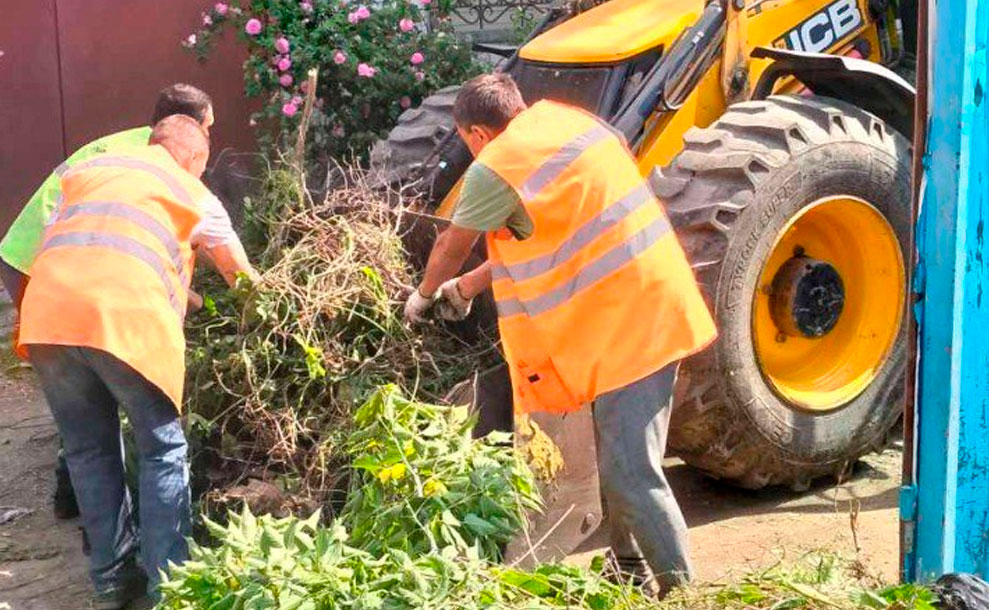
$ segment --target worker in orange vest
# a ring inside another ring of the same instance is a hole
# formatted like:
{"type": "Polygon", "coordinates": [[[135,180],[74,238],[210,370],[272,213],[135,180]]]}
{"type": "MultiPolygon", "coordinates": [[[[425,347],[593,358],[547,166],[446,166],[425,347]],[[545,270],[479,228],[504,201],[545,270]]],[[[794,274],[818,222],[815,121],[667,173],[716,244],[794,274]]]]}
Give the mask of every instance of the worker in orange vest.
{"type": "Polygon", "coordinates": [[[147,146],[98,155],[74,165],[61,177],[63,197],[32,266],[21,308],[20,343],[26,346],[61,434],[84,526],[91,545],[90,572],[96,591],[95,606],[102,609],[120,609],[147,591],[153,596],[160,569],[187,558],[186,537],[190,535],[190,498],[186,441],[179,418],[184,378],[184,319],[194,263],[193,249],[203,253],[231,284],[239,273],[254,275],[228,219],[221,223],[209,208],[214,198],[199,180],[209,155],[209,139],[203,127],[191,117],[174,114],[156,123],[147,146]],[[118,411],[122,407],[133,427],[139,459],[140,491],[140,532],[138,536],[124,476],[118,411]],[[146,575],[136,564],[139,546],[146,575]]]}
{"type": "Polygon", "coordinates": [[[432,307],[449,320],[467,316],[474,296],[493,286],[504,356],[510,369],[516,411],[567,413],[591,404],[596,432],[599,470],[611,525],[611,546],[619,571],[657,593],[690,579],[685,521],[661,469],[678,361],[703,349],[716,338],[716,329],[673,229],[621,137],[597,117],[576,108],[545,100],[527,108],[513,80],[506,73],[479,76],[463,86],[453,109],[458,132],[476,158],[466,173],[451,225],[436,241],[421,283],[406,302],[405,317],[420,322],[432,307]],[[480,234],[486,233],[488,262],[461,277],[455,277],[480,234]]]}
{"type": "MultiPolygon", "coordinates": [[[[196,119],[208,133],[214,122],[214,110],[210,96],[196,87],[183,83],[175,83],[161,90],[155,103],[150,125],[136,127],[104,136],[81,147],[61,163],[43,182],[24,206],[0,242],[0,281],[10,297],[15,308],[19,310],[24,290],[30,279],[28,272],[41,245],[45,229],[61,197],[61,175],[75,164],[100,154],[146,145],[154,125],[161,119],[172,114],[183,114],[196,119]]],[[[61,519],[71,519],[78,516],[78,509],[63,452],[60,448],[55,470],[56,484],[53,501],[55,517],[61,519]]],[[[227,215],[219,201],[214,199],[208,209],[217,212],[222,224],[227,215]]],[[[190,298],[195,306],[201,306],[200,296],[190,292],[190,298]]],[[[84,540],[84,550],[88,547],[84,540]]]]}

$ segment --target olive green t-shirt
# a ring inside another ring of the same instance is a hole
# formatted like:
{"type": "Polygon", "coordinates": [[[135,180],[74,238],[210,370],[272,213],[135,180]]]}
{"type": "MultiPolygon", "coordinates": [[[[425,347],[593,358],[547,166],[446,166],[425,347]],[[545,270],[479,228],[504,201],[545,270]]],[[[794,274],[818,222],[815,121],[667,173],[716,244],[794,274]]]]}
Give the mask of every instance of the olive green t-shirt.
{"type": "Polygon", "coordinates": [[[532,222],[515,190],[491,169],[475,161],[466,171],[458,202],[453,214],[451,223],[457,226],[478,231],[487,232],[508,228],[516,238],[521,240],[530,237],[533,231],[532,222]]]}
{"type": "MultiPolygon", "coordinates": [[[[0,256],[8,265],[27,275],[41,245],[46,226],[55,209],[61,189],[61,173],[57,170],[51,173],[29,200],[8,230],[0,244],[0,256]]],[[[146,146],[152,131],[150,127],[140,127],[105,136],[87,144],[71,155],[62,165],[67,167],[106,152],[121,150],[131,147],[146,146]]]]}

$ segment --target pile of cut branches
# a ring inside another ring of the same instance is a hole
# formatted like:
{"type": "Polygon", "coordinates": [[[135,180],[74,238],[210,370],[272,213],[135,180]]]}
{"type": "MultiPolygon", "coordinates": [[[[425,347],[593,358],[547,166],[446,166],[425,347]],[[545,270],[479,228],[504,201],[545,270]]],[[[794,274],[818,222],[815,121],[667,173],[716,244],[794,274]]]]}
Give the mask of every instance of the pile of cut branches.
{"type": "Polygon", "coordinates": [[[343,449],[354,471],[348,503],[325,528],[318,512],[307,518],[256,516],[246,509],[228,516],[226,525],[207,521],[216,547],[192,545],[192,560],[169,570],[158,610],[232,610],[242,608],[293,610],[668,610],[934,610],[935,595],[928,589],[910,584],[885,587],[858,563],[846,561],[832,553],[809,553],[728,582],[691,585],[675,590],[661,604],[647,598],[633,587],[605,579],[603,558],[595,558],[590,569],[549,563],[530,570],[499,564],[501,545],[524,527],[524,514],[538,504],[533,475],[499,432],[477,441],[470,436],[470,421],[463,408],[437,406],[406,399],[395,387],[383,387],[354,414],[360,430],[343,449]]]}
{"type": "Polygon", "coordinates": [[[316,202],[302,189],[300,175],[285,164],[270,170],[259,193],[246,210],[245,242],[262,275],[257,285],[241,280],[236,289],[208,291],[204,309],[188,320],[188,337],[186,405],[195,454],[200,486],[209,487],[211,500],[224,500],[225,492],[252,479],[272,482],[300,511],[325,504],[333,490],[342,490],[342,445],[352,424],[352,412],[376,387],[393,383],[409,395],[434,402],[495,354],[495,343],[490,338],[470,345],[438,325],[410,329],[402,323],[400,306],[414,282],[399,232],[398,213],[366,184],[361,170],[339,170],[337,186],[316,202]]]}

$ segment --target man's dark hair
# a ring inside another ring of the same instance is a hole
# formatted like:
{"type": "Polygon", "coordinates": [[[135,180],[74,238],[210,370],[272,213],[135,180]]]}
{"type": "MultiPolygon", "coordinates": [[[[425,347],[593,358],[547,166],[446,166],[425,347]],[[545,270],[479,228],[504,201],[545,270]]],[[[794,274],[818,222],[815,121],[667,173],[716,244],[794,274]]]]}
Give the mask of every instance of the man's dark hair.
{"type": "Polygon", "coordinates": [[[478,76],[464,84],[456,99],[453,110],[454,119],[458,127],[467,129],[475,125],[485,126],[498,132],[503,131],[511,120],[521,112],[526,109],[526,105],[514,80],[506,73],[495,73],[478,76]]]}
{"type": "Polygon", "coordinates": [[[187,116],[201,123],[205,120],[208,110],[212,105],[212,101],[209,95],[194,86],[182,83],[177,83],[163,89],[159,94],[150,125],[155,126],[159,121],[168,116],[178,114],[187,116]]]}

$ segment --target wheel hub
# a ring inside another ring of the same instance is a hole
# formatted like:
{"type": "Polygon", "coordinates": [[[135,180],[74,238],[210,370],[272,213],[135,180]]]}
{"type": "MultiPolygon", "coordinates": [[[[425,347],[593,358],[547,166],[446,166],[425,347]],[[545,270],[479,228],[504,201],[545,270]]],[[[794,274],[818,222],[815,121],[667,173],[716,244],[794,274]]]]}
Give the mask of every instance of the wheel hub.
{"type": "Polygon", "coordinates": [[[866,201],[850,196],[834,196],[820,199],[799,210],[779,233],[762,267],[754,297],[752,317],[753,347],[761,372],[778,396],[794,408],[821,413],[838,409],[862,393],[880,373],[899,331],[904,305],[905,275],[898,237],[883,215],[866,201]]]}
{"type": "Polygon", "coordinates": [[[844,307],[845,295],[843,282],[838,272],[831,264],[802,255],[793,257],[782,266],[773,279],[770,300],[770,309],[773,320],[783,335],[815,339],[825,336],[836,326],[844,307]]]}

